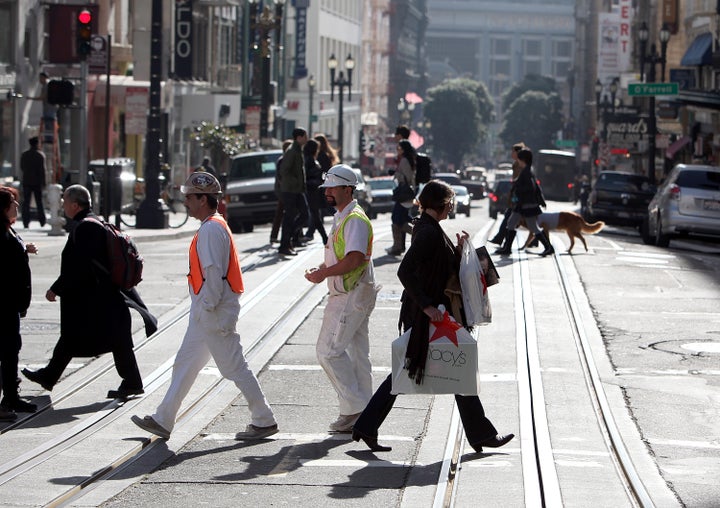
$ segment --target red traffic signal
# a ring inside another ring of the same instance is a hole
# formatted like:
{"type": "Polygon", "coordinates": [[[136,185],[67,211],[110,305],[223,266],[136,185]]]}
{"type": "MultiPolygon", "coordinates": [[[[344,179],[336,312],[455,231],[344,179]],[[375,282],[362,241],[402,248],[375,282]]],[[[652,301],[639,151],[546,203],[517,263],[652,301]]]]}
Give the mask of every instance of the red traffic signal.
{"type": "Polygon", "coordinates": [[[87,9],[82,9],[77,15],[77,43],[76,47],[78,56],[84,58],[91,52],[92,22],[92,15],[91,11],[87,9]]]}
{"type": "Polygon", "coordinates": [[[81,11],[80,11],[77,17],[79,23],[86,25],[90,24],[92,20],[92,15],[90,11],[86,9],[81,11]]]}

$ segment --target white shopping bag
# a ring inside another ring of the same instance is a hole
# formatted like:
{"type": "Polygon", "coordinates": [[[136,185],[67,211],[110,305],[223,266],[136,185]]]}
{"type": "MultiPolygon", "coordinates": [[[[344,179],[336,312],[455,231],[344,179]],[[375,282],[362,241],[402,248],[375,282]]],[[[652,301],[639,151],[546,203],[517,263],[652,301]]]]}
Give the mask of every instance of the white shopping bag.
{"type": "Polygon", "coordinates": [[[408,376],[408,372],[405,368],[405,357],[410,334],[410,329],[392,343],[392,394],[445,394],[478,395],[480,386],[479,379],[477,341],[466,329],[457,323],[445,312],[443,321],[430,324],[429,337],[430,341],[422,384],[418,384],[408,376]]]}
{"type": "Polygon", "coordinates": [[[487,288],[488,288],[487,282],[484,275],[484,271],[477,253],[469,239],[464,240],[459,276],[466,319],[469,326],[481,325],[490,323],[492,319],[492,312],[487,288]]]}

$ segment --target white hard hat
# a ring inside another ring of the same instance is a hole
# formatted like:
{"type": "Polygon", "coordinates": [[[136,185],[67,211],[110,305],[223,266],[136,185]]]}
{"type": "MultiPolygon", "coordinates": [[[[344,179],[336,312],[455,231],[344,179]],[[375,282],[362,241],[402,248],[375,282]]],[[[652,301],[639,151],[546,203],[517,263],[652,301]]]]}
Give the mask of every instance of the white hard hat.
{"type": "Polygon", "coordinates": [[[322,188],[345,186],[352,186],[354,187],[358,185],[358,180],[357,175],[347,164],[338,164],[331,168],[324,177],[324,182],[319,186],[322,188]]]}
{"type": "Polygon", "coordinates": [[[194,172],[189,176],[184,185],[181,186],[181,192],[184,194],[207,194],[218,195],[222,194],[220,183],[213,175],[207,172],[194,172]]]}

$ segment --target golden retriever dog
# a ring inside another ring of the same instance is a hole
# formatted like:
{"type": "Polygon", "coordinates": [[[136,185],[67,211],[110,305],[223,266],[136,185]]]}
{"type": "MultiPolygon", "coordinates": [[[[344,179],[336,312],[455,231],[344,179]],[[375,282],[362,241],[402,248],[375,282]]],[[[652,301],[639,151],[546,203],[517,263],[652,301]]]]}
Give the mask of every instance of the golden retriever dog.
{"type": "MultiPolygon", "coordinates": [[[[582,216],[574,212],[564,211],[554,213],[543,213],[538,216],[537,223],[549,240],[549,230],[564,230],[567,234],[570,240],[570,245],[567,253],[572,253],[575,241],[575,237],[579,238],[587,252],[588,248],[582,233],[593,234],[597,233],[604,227],[605,223],[601,221],[590,224],[585,221],[582,216]]],[[[523,249],[529,246],[535,237],[534,233],[530,232],[523,249]]],[[[527,227],[523,219],[520,223],[521,226],[527,227]]]]}

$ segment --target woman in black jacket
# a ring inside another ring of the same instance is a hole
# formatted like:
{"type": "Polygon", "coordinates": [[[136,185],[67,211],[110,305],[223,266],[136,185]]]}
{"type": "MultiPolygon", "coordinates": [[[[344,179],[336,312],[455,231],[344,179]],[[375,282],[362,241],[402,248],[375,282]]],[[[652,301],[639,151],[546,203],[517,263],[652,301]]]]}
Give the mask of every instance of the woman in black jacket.
{"type": "Polygon", "coordinates": [[[307,198],[309,210],[309,228],[301,241],[308,242],[312,240],[315,231],[319,232],[322,238],[323,244],[327,244],[328,237],[323,224],[323,209],[326,205],[324,191],[318,187],[323,183],[323,170],[318,160],[319,146],[319,142],[314,139],[309,139],[303,147],[304,163],[305,172],[306,176],[307,198]]]}
{"type": "Polygon", "coordinates": [[[0,294],[0,370],[2,374],[1,383],[3,397],[0,403],[0,420],[6,421],[15,419],[14,411],[31,412],[36,411],[36,405],[26,402],[19,397],[18,367],[19,353],[22,345],[20,331],[20,318],[25,316],[31,300],[31,274],[27,252],[36,253],[37,249],[33,243],[25,244],[12,227],[18,215],[18,194],[15,189],[8,187],[0,187],[0,259],[0,264],[3,268],[3,289],[0,294]]]}
{"type": "MultiPolygon", "coordinates": [[[[440,180],[432,180],[426,184],[418,198],[423,213],[414,221],[412,241],[398,269],[398,276],[404,288],[399,321],[400,331],[412,328],[406,355],[406,363],[409,375],[418,382],[422,381],[428,349],[430,321],[440,321],[444,314],[437,308],[443,304],[446,309],[457,309],[454,318],[461,323],[465,323],[461,297],[454,301],[445,294],[445,289],[455,281],[459,272],[461,247],[468,234],[457,235],[458,248],[444,232],[439,222],[447,218],[453,206],[454,192],[450,186],[440,180]]],[[[513,434],[501,436],[486,416],[478,396],[454,395],[469,443],[478,454],[485,447],[501,447],[513,438],[513,434]]],[[[391,393],[392,379],[391,374],[380,386],[355,424],[352,436],[355,441],[363,440],[372,451],[389,451],[390,447],[379,445],[377,441],[379,428],[394,404],[396,396],[391,393]]]]}
{"type": "Polygon", "coordinates": [[[541,208],[546,206],[544,198],[531,167],[533,160],[532,152],[528,149],[523,149],[518,154],[518,162],[520,166],[520,172],[511,189],[510,195],[511,199],[512,214],[508,220],[506,237],[503,246],[494,252],[498,254],[507,255],[511,253],[512,243],[516,235],[516,229],[523,218],[527,227],[543,245],[545,249],[540,255],[546,256],[555,252],[547,237],[537,225],[537,218],[542,212],[541,208]]]}

